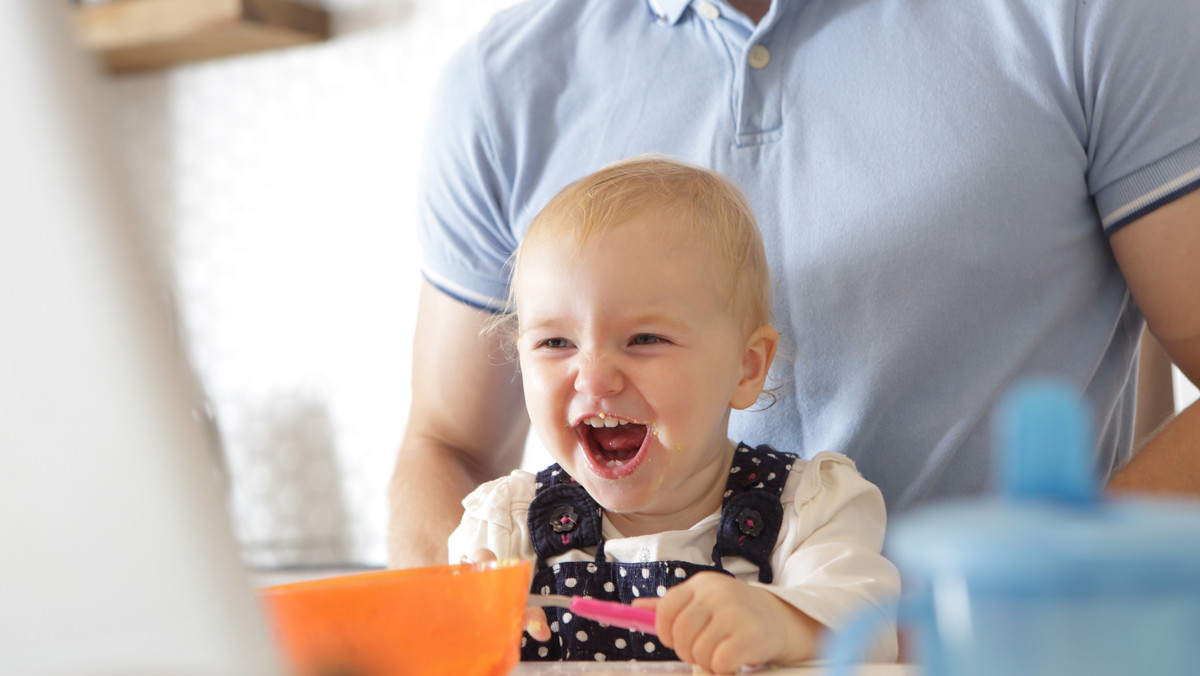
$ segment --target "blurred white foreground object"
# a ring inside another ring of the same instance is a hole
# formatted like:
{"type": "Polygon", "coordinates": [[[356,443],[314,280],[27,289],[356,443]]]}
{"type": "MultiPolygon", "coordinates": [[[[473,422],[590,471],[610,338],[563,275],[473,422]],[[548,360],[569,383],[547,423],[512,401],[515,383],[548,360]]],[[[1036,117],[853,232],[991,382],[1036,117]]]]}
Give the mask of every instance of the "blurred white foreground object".
{"type": "Polygon", "coordinates": [[[65,0],[0,2],[0,230],[0,584],[0,673],[20,676],[126,674],[253,676],[282,673],[240,561],[201,426],[193,419],[189,384],[154,277],[155,270],[130,216],[108,141],[108,114],[96,92],[96,67],[74,42],[65,0]]]}

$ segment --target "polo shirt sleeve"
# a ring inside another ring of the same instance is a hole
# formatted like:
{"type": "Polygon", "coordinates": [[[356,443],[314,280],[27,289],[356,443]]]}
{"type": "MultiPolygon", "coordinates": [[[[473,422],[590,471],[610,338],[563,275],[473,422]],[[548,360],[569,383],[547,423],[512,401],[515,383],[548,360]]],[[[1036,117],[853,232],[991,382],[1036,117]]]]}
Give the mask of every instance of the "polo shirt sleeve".
{"type": "MultiPolygon", "coordinates": [[[[784,512],[783,522],[772,558],[775,575],[772,585],[753,584],[769,591],[834,631],[858,612],[889,613],[885,609],[899,598],[900,580],[897,568],[881,554],[886,523],[886,509],[879,489],[860,475],[851,460],[838,453],[822,452],[809,461],[795,463],[782,499],[784,512]]],[[[898,650],[894,619],[889,616],[884,619],[889,631],[883,632],[870,653],[872,661],[895,662],[898,650]]]]}
{"type": "Polygon", "coordinates": [[[422,273],[426,280],[450,296],[475,307],[497,311],[505,308],[508,278],[508,262],[517,245],[505,210],[511,182],[504,174],[491,131],[496,102],[482,68],[480,37],[473,39],[452,57],[438,84],[426,127],[418,201],[418,239],[422,249],[422,273]]]}
{"type": "Polygon", "coordinates": [[[1109,235],[1155,209],[1200,187],[1200,67],[1200,42],[1195,35],[1200,23],[1200,4],[1192,0],[1150,0],[1136,11],[1129,11],[1130,4],[1122,0],[1110,2],[1076,2],[1076,77],[1088,131],[1088,180],[1105,232],[1109,235]]]}

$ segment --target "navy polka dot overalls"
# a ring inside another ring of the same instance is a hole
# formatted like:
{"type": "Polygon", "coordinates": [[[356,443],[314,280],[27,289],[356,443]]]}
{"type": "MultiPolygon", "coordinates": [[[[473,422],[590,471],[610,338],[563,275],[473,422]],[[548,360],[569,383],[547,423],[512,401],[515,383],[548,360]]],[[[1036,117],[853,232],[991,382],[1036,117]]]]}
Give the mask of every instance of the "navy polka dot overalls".
{"type": "MultiPolygon", "coordinates": [[[[702,571],[725,572],[720,561],[726,557],[739,556],[759,566],[758,581],[768,584],[773,578],[770,559],[782,521],[781,493],[795,458],[765,445],[754,448],[741,444],[735,452],[727,482],[711,565],[679,561],[632,563],[609,562],[605,559],[601,523],[602,509],[584,489],[556,464],[537,474],[536,494],[529,507],[528,524],[538,559],[531,589],[532,593],[582,596],[628,603],[639,597],[660,597],[667,589],[702,571]],[[545,561],[569,550],[595,547],[595,560],[561,562],[549,566],[545,561]]],[[[568,609],[546,607],[552,635],[548,642],[538,642],[527,634],[522,638],[522,660],[678,660],[675,652],[662,646],[654,635],[605,625],[572,615],[568,609]]]]}

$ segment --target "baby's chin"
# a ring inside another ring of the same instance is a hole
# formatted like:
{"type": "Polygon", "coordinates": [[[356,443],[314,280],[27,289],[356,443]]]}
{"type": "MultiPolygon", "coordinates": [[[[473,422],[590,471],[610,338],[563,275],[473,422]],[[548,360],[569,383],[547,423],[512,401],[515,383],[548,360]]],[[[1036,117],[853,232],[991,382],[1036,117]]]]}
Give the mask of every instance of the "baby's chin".
{"type": "Polygon", "coordinates": [[[662,496],[658,495],[661,482],[655,482],[651,468],[644,464],[631,475],[617,479],[596,476],[589,467],[583,467],[578,474],[571,474],[588,493],[606,512],[621,514],[634,514],[646,512],[662,496]]]}

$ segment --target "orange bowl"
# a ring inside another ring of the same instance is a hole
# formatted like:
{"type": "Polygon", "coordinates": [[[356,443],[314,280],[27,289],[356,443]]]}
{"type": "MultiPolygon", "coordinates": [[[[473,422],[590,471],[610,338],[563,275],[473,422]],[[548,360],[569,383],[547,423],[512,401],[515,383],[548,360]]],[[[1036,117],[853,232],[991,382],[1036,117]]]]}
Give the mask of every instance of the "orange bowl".
{"type": "Polygon", "coordinates": [[[471,676],[501,676],[511,671],[518,661],[523,615],[529,587],[531,563],[527,561],[508,561],[496,563],[443,566],[356,574],[264,588],[258,592],[280,647],[297,676],[398,676],[440,674],[471,676]]]}

